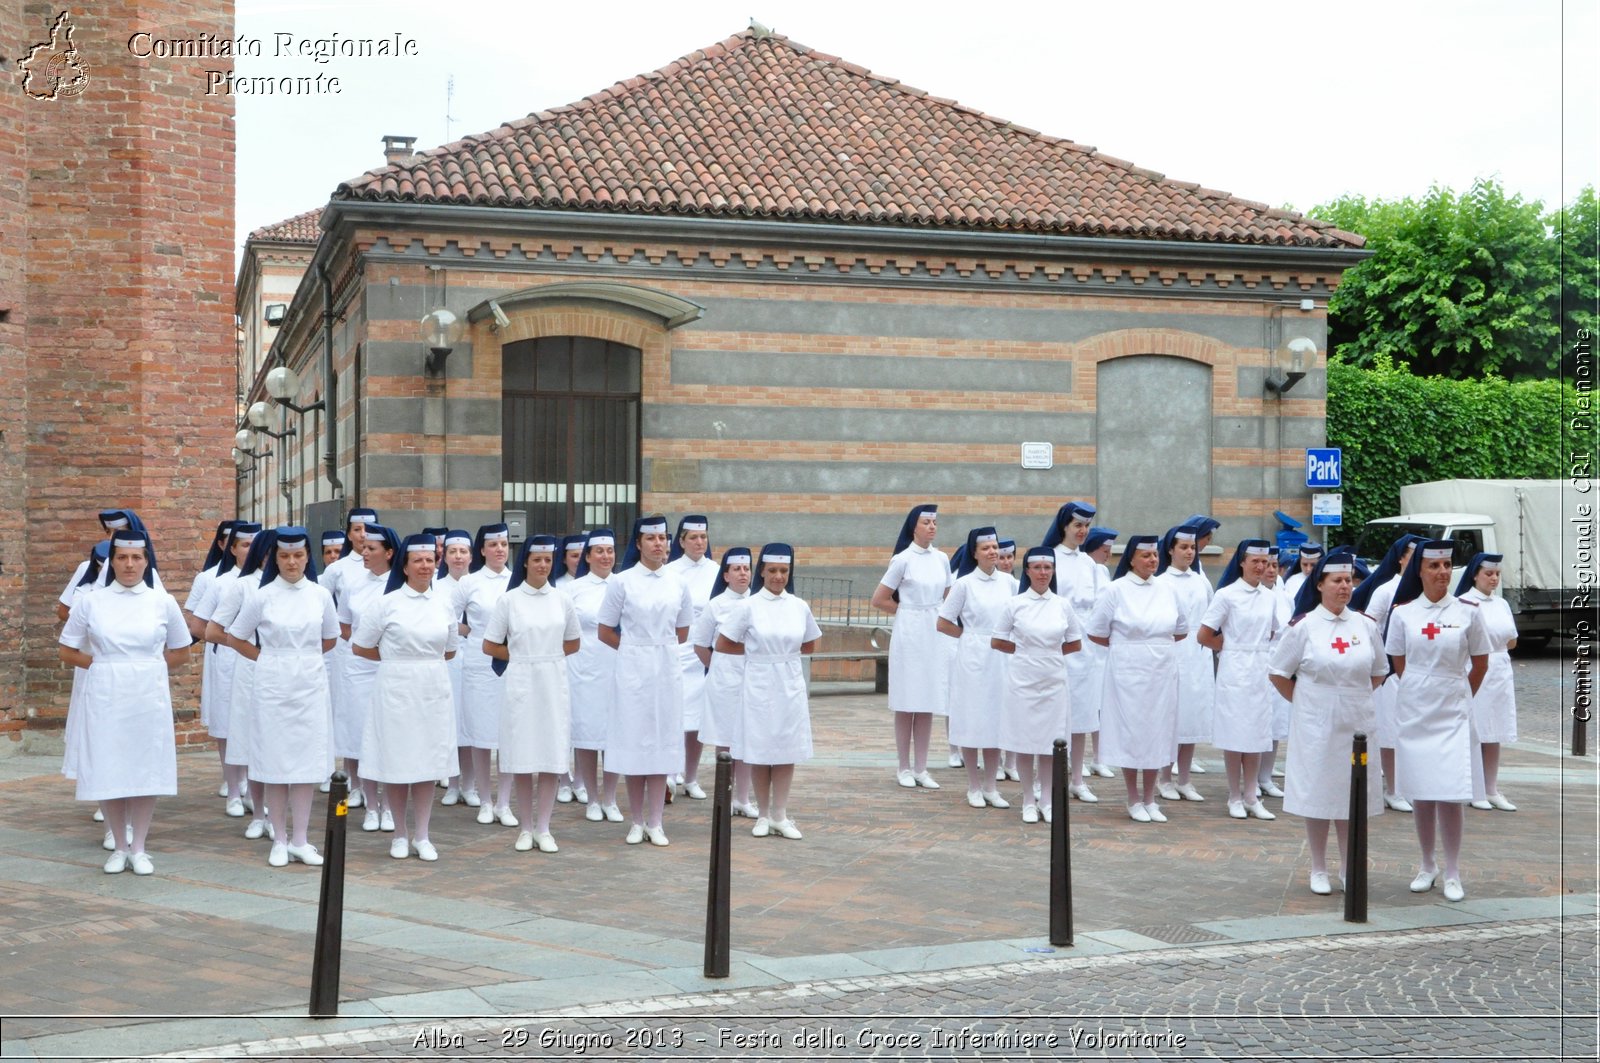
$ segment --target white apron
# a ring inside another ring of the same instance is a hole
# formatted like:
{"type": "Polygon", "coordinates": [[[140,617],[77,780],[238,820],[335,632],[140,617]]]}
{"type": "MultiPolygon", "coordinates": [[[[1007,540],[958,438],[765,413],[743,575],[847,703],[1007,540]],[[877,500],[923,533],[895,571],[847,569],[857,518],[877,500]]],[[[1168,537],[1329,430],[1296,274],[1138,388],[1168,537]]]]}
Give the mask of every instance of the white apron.
{"type": "Polygon", "coordinates": [[[488,641],[506,644],[511,657],[502,677],[503,695],[498,738],[498,758],[501,772],[566,774],[571,768],[571,727],[570,694],[563,643],[579,638],[580,626],[570,599],[551,586],[536,591],[524,583],[509,591],[496,602],[484,637],[488,641]]]}
{"type": "Polygon", "coordinates": [[[900,598],[893,622],[889,653],[889,681],[888,706],[891,711],[946,715],[951,652],[939,644],[948,640],[936,630],[937,612],[952,581],[947,557],[936,549],[911,546],[894,556],[881,584],[899,593],[900,598]]]}
{"type": "Polygon", "coordinates": [[[1243,753],[1263,753],[1272,749],[1273,714],[1280,697],[1267,679],[1272,638],[1276,627],[1275,592],[1263,586],[1253,589],[1241,579],[1217,591],[1206,611],[1204,624],[1223,636],[1223,648],[1217,656],[1214,711],[1213,744],[1220,750],[1243,753]]]}
{"type": "Polygon", "coordinates": [[[1178,719],[1178,656],[1174,634],[1186,634],[1186,622],[1178,600],[1168,583],[1142,579],[1131,574],[1114,581],[1097,605],[1085,629],[1091,635],[1109,639],[1102,691],[1100,721],[1100,761],[1127,769],[1156,769],[1172,763],[1176,752],[1178,719]]]}
{"type": "Polygon", "coordinates": [[[1167,583],[1178,597],[1188,624],[1188,635],[1176,645],[1179,679],[1177,742],[1181,745],[1211,743],[1214,735],[1215,657],[1213,652],[1199,643],[1197,635],[1212,595],[1210,584],[1192,568],[1186,572],[1169,569],[1156,578],[1167,583]]]}
{"type": "Polygon", "coordinates": [[[486,567],[464,577],[452,590],[449,599],[457,616],[465,614],[469,632],[460,645],[462,664],[462,704],[456,744],[483,749],[496,749],[498,745],[502,690],[501,677],[492,670],[493,660],[483,652],[484,633],[493,604],[506,592],[510,577],[509,567],[496,574],[486,567]]]}
{"type": "Polygon", "coordinates": [[[1015,651],[1008,659],[996,737],[1000,748],[1023,755],[1052,754],[1056,739],[1068,739],[1074,727],[1068,662],[1078,654],[1063,657],[1062,645],[1071,641],[1087,642],[1075,615],[1066,600],[1050,592],[1041,597],[1030,590],[1010,597],[996,622],[993,637],[1014,643],[1015,651]]]}
{"type": "Polygon", "coordinates": [[[381,655],[363,732],[360,760],[362,778],[384,783],[409,784],[446,778],[458,767],[450,686],[444,653],[459,649],[458,617],[443,594],[431,589],[419,593],[405,585],[382,597],[365,613],[351,640],[356,645],[376,647],[381,655]]]}
{"type": "Polygon", "coordinates": [[[1507,646],[1509,641],[1517,637],[1517,629],[1508,604],[1503,598],[1483,595],[1474,588],[1470,588],[1464,598],[1478,604],[1491,647],[1486,674],[1472,702],[1473,718],[1479,741],[1483,743],[1515,743],[1518,739],[1514,673],[1507,646]]]}
{"type": "Polygon", "coordinates": [[[256,709],[252,716],[250,778],[266,784],[320,783],[331,774],[333,762],[332,713],[323,654],[316,649],[283,649],[264,647],[253,669],[256,709]]]}
{"type": "Polygon", "coordinates": [[[749,596],[727,621],[727,638],[745,646],[744,691],[738,743],[730,750],[734,757],[748,764],[767,765],[796,764],[810,759],[813,753],[809,707],[800,649],[803,644],[821,637],[808,603],[788,592],[775,597],[764,589],[749,596]]]}
{"type": "Polygon", "coordinates": [[[710,601],[691,626],[690,644],[713,650],[710,665],[705,677],[705,710],[700,722],[700,740],[710,746],[731,748],[736,745],[740,732],[743,701],[745,657],[737,654],[716,653],[714,649],[716,637],[722,630],[722,625],[747,597],[726,589],[710,601]]]}
{"type": "MultiPolygon", "coordinates": [[[[1070,686],[1072,729],[1074,734],[1090,734],[1101,730],[1101,707],[1107,654],[1105,648],[1084,639],[1082,650],[1066,658],[1066,669],[1070,686]]],[[[1081,551],[1068,549],[1064,544],[1055,546],[1059,595],[1068,602],[1080,624],[1087,621],[1099,599],[1109,588],[1109,580],[1103,567],[1081,551]]]]}
{"type": "Polygon", "coordinates": [[[1466,673],[1471,652],[1487,652],[1489,643],[1476,608],[1447,596],[1438,604],[1421,598],[1392,610],[1386,647],[1390,656],[1405,656],[1404,674],[1398,679],[1394,705],[1396,740],[1396,792],[1410,800],[1464,801],[1481,800],[1485,795],[1477,738],[1472,722],[1471,695],[1466,673]]]}
{"type": "Polygon", "coordinates": [[[621,630],[614,672],[614,690],[605,748],[606,770],[628,775],[671,774],[682,770],[684,761],[682,691],[676,629],[691,625],[692,611],[687,590],[679,580],[659,569],[653,572],[641,564],[611,577],[596,622],[621,630]]]}
{"type": "Polygon", "coordinates": [[[940,611],[940,617],[950,622],[960,621],[963,630],[959,640],[941,636],[955,647],[955,660],[951,672],[949,708],[949,742],[961,748],[984,749],[999,748],[1001,701],[1004,695],[1008,656],[991,647],[994,626],[1012,597],[1016,597],[1016,580],[997,570],[988,578],[979,569],[957,580],[940,611]]]}
{"type": "Polygon", "coordinates": [[[589,572],[581,578],[570,581],[558,589],[572,600],[580,622],[580,647],[578,653],[567,659],[570,713],[571,743],[577,749],[600,750],[605,748],[616,664],[616,651],[598,640],[597,613],[605,595],[607,582],[589,572]]]}

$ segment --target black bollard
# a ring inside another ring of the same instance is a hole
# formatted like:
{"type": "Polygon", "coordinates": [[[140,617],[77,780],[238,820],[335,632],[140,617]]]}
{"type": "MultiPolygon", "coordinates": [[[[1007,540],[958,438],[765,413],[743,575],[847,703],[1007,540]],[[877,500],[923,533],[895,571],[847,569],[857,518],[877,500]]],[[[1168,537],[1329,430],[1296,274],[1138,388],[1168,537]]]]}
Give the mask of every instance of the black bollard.
{"type": "Polygon", "coordinates": [[[337,770],[331,777],[315,943],[309,1013],[314,1018],[337,1017],[339,999],[347,812],[348,776],[337,770]]]}
{"type": "Polygon", "coordinates": [[[1579,674],[1576,697],[1572,714],[1572,728],[1571,755],[1580,757],[1586,756],[1586,727],[1591,715],[1588,706],[1588,681],[1586,672],[1579,674]]]}
{"type": "Polygon", "coordinates": [[[1051,785],[1052,801],[1050,893],[1050,941],[1052,945],[1070,947],[1073,943],[1069,814],[1067,799],[1068,740],[1058,738],[1054,743],[1053,768],[1051,785]]]}
{"type": "Polygon", "coordinates": [[[726,750],[717,753],[717,764],[712,801],[712,824],[703,974],[707,978],[724,978],[729,977],[732,813],[731,806],[732,774],[732,757],[726,750]]]}
{"type": "Polygon", "coordinates": [[[1367,922],[1368,844],[1368,810],[1367,806],[1368,768],[1367,735],[1363,732],[1356,732],[1353,738],[1348,824],[1348,850],[1345,868],[1344,905],[1344,921],[1362,923],[1367,922]]]}

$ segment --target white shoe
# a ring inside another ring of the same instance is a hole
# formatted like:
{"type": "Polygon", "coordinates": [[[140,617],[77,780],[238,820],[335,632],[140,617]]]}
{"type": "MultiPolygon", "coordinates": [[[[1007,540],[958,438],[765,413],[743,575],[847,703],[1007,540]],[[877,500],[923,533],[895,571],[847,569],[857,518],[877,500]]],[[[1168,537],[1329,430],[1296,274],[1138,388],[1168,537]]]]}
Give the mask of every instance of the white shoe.
{"type": "Polygon", "coordinates": [[[516,827],[520,825],[520,822],[508,806],[498,810],[497,817],[500,824],[506,827],[516,827]]]}
{"type": "Polygon", "coordinates": [[[1151,817],[1145,807],[1142,803],[1136,803],[1128,806],[1128,813],[1130,818],[1136,822],[1145,823],[1151,822],[1151,817]]]}
{"type": "Polygon", "coordinates": [[[555,853],[559,851],[558,847],[553,837],[550,833],[546,832],[535,836],[535,842],[537,846],[542,853],[555,853]]]}
{"type": "Polygon", "coordinates": [[[574,793],[571,787],[565,784],[561,784],[558,788],[556,799],[557,802],[562,804],[571,803],[574,799],[574,793]]]}
{"type": "Polygon", "coordinates": [[[612,822],[623,822],[623,816],[618,806],[615,803],[602,806],[602,811],[606,820],[612,822]]]}
{"type": "Polygon", "coordinates": [[[575,801],[579,803],[588,804],[589,800],[588,793],[585,787],[581,785],[577,785],[573,791],[575,801]]]}
{"type": "Polygon", "coordinates": [[[1170,782],[1157,782],[1157,791],[1158,795],[1161,799],[1175,802],[1181,800],[1181,795],[1179,790],[1175,785],[1170,782]]]}
{"type": "Polygon", "coordinates": [[[1156,802],[1148,802],[1143,806],[1151,822],[1164,823],[1169,820],[1160,809],[1156,802]]]}
{"type": "Polygon", "coordinates": [[[127,867],[130,854],[120,850],[114,850],[103,866],[104,872],[108,874],[117,874],[123,872],[127,867]]]}
{"type": "Polygon", "coordinates": [[[324,862],[324,858],[316,848],[309,842],[303,846],[290,845],[286,846],[286,851],[289,858],[308,866],[321,866],[324,862]]]}
{"type": "Polygon", "coordinates": [[[464,792],[462,800],[469,807],[480,807],[481,803],[481,799],[476,789],[469,789],[464,792]]]}
{"type": "Polygon", "coordinates": [[[1410,892],[1417,893],[1427,892],[1433,888],[1438,874],[1437,870],[1432,871],[1419,871],[1409,885],[1410,892]]]}
{"type": "Polygon", "coordinates": [[[92,815],[92,820],[97,823],[104,822],[104,815],[102,810],[97,806],[92,815]]]}
{"type": "Polygon", "coordinates": [[[406,859],[410,854],[410,847],[407,839],[403,838],[395,838],[391,843],[389,856],[395,859],[406,859]]]}
{"type": "Polygon", "coordinates": [[[786,819],[772,825],[772,829],[785,839],[794,840],[801,840],[803,835],[791,819],[786,819]]]}
{"type": "Polygon", "coordinates": [[[331,791],[331,779],[323,781],[318,788],[320,793],[326,794],[331,791]]]}
{"type": "Polygon", "coordinates": [[[982,797],[985,803],[991,807],[1003,809],[1011,807],[1009,802],[996,790],[991,790],[982,792],[982,797]]]}
{"type": "Polygon", "coordinates": [[[633,845],[639,844],[644,841],[645,833],[643,826],[639,824],[633,824],[629,829],[625,838],[626,844],[633,845]]]}
{"type": "Polygon", "coordinates": [[[588,803],[586,808],[585,817],[588,821],[597,822],[602,821],[605,817],[600,805],[597,803],[588,803]]]}
{"type": "Polygon", "coordinates": [[[369,807],[366,811],[362,826],[362,831],[375,832],[380,829],[380,818],[377,810],[369,807]]]}
{"type": "Polygon", "coordinates": [[[457,804],[461,801],[461,794],[458,787],[448,787],[441,799],[441,806],[453,806],[457,804]]]}
{"type": "Polygon", "coordinates": [[[1033,824],[1038,822],[1040,817],[1037,806],[1030,803],[1023,805],[1022,814],[1023,823],[1033,824]]]}
{"type": "Polygon", "coordinates": [[[1274,767],[1271,772],[1271,776],[1275,778],[1281,778],[1285,777],[1285,773],[1283,767],[1274,767]]]}
{"type": "Polygon", "coordinates": [[[531,851],[534,846],[534,837],[532,831],[521,831],[514,844],[514,851],[523,852],[531,851]]]}
{"type": "Polygon", "coordinates": [[[651,844],[660,847],[664,847],[670,845],[669,840],[665,834],[663,828],[659,826],[645,828],[645,834],[651,844]]]}
{"type": "Polygon", "coordinates": [[[229,794],[229,787],[227,781],[224,781],[219,784],[218,793],[218,798],[227,798],[229,794]]]}
{"type": "Polygon", "coordinates": [[[271,867],[285,867],[289,861],[287,846],[281,843],[274,843],[271,848],[267,862],[271,867]]]}
{"type": "Polygon", "coordinates": [[[476,819],[479,824],[485,825],[492,824],[495,820],[495,811],[491,803],[480,803],[476,819]]]}
{"type": "Polygon", "coordinates": [[[1020,782],[1020,773],[1017,768],[1012,767],[1003,769],[1004,778],[1010,781],[1020,782]]]}
{"type": "Polygon", "coordinates": [[[753,802],[748,801],[743,803],[735,802],[732,803],[732,811],[734,815],[741,816],[745,818],[756,819],[760,818],[760,811],[758,806],[753,802]]]}
{"type": "Polygon", "coordinates": [[[1045,823],[1053,823],[1053,806],[1045,806],[1041,808],[1041,815],[1045,823]]]}
{"type": "Polygon", "coordinates": [[[256,840],[262,838],[266,833],[266,824],[264,820],[258,819],[252,819],[248,825],[244,833],[245,838],[251,840],[256,840]]]}
{"type": "Polygon", "coordinates": [[[902,769],[897,772],[896,778],[899,786],[906,788],[915,788],[917,784],[914,774],[908,769],[902,769]]]}
{"type": "Polygon", "coordinates": [[[415,848],[417,857],[424,862],[433,862],[438,860],[438,853],[436,849],[429,840],[422,840],[415,843],[415,848]]]}
{"type": "Polygon", "coordinates": [[[108,829],[103,836],[102,848],[110,853],[116,851],[117,847],[113,830],[108,829]]]}
{"type": "Polygon", "coordinates": [[[1099,799],[1089,788],[1086,784],[1079,784],[1074,786],[1069,786],[1069,793],[1078,800],[1085,803],[1098,803],[1099,799]]]}
{"type": "Polygon", "coordinates": [[[684,783],[684,792],[690,799],[699,800],[703,800],[707,799],[707,794],[697,781],[684,783]]]}
{"type": "Polygon", "coordinates": [[[240,799],[243,803],[245,808],[248,812],[254,813],[255,811],[253,800],[247,789],[241,795],[240,799]]]}
{"type": "Polygon", "coordinates": [[[1110,766],[1100,763],[1094,763],[1092,767],[1093,774],[1099,777],[1106,778],[1113,778],[1115,774],[1113,770],[1110,766]]]}
{"type": "Polygon", "coordinates": [[[1263,782],[1258,782],[1258,786],[1262,794],[1274,798],[1282,798],[1284,795],[1284,791],[1270,780],[1263,782]]]}
{"type": "Polygon", "coordinates": [[[1413,813],[1413,808],[1409,801],[1396,795],[1390,794],[1385,794],[1384,801],[1387,808],[1396,812],[1409,813],[1413,813]]]}
{"type": "MultiPolygon", "coordinates": [[[[1455,902],[1463,900],[1465,896],[1464,889],[1460,879],[1446,879],[1443,885],[1443,896],[1448,901],[1455,902]]],[[[139,871],[135,863],[135,872],[139,871]]],[[[136,854],[135,861],[139,858],[136,854]]]]}
{"type": "Polygon", "coordinates": [[[1501,794],[1496,793],[1488,796],[1488,804],[1494,808],[1501,811],[1512,812],[1517,811],[1517,806],[1501,794]]]}
{"type": "Polygon", "coordinates": [[[1197,762],[1192,762],[1190,768],[1190,774],[1208,774],[1207,769],[1197,762]]]}
{"type": "Polygon", "coordinates": [[[1194,787],[1192,783],[1177,786],[1177,792],[1183,800],[1197,802],[1201,802],[1205,801],[1205,797],[1194,787]]]}
{"type": "Polygon", "coordinates": [[[1332,894],[1332,887],[1328,873],[1324,871],[1312,871],[1309,876],[1309,886],[1312,893],[1320,896],[1332,894]]]}
{"type": "Polygon", "coordinates": [[[394,832],[396,828],[392,811],[386,808],[381,811],[380,816],[380,820],[381,830],[385,832],[394,832]]]}
{"type": "Polygon", "coordinates": [[[1494,806],[1486,799],[1474,800],[1470,802],[1470,807],[1477,810],[1493,810],[1494,806]]]}
{"type": "Polygon", "coordinates": [[[975,808],[985,808],[985,800],[982,792],[978,790],[969,790],[966,796],[966,800],[969,806],[975,808]]]}
{"type": "Polygon", "coordinates": [[[940,785],[927,770],[914,774],[914,781],[918,787],[936,790],[940,788],[940,785]]]}
{"type": "Polygon", "coordinates": [[[764,817],[759,817],[753,827],[751,832],[754,837],[768,837],[771,831],[771,825],[769,820],[764,817]]]}
{"type": "Polygon", "coordinates": [[[365,805],[365,798],[362,790],[358,788],[348,792],[347,798],[345,803],[347,809],[362,807],[365,805]]]}
{"type": "Polygon", "coordinates": [[[1227,805],[1229,817],[1236,819],[1244,819],[1248,818],[1248,814],[1242,801],[1230,800],[1227,805]]]}
{"type": "Polygon", "coordinates": [[[227,803],[225,807],[225,814],[231,818],[241,818],[246,814],[243,802],[240,798],[232,798],[227,803]]]}
{"type": "Polygon", "coordinates": [[[1246,806],[1246,811],[1253,817],[1262,820],[1275,820],[1277,815],[1268,810],[1259,800],[1254,803],[1246,806]]]}
{"type": "MultiPolygon", "coordinates": [[[[130,859],[130,868],[135,875],[146,876],[153,874],[154,868],[150,858],[145,852],[133,853],[130,859]]],[[[1459,882],[1456,887],[1459,893],[1459,882]]]]}
{"type": "Polygon", "coordinates": [[[948,757],[948,766],[952,768],[960,768],[964,767],[964,760],[961,753],[957,752],[951,752],[948,757]]]}

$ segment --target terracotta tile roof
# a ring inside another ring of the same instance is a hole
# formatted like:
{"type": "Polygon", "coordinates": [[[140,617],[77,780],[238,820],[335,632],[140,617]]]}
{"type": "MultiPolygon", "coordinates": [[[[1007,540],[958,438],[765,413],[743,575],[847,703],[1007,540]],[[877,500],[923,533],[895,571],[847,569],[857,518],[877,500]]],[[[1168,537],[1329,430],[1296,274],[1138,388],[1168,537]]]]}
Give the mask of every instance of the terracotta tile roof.
{"type": "Polygon", "coordinates": [[[1257,244],[1359,248],[1364,239],[1302,216],[1160,175],[1079,144],[1023,128],[774,35],[746,31],[648,73],[628,79],[568,106],[553,108],[370,172],[337,188],[333,198],[389,201],[798,220],[1257,244]]]}
{"type": "Polygon", "coordinates": [[[260,241],[316,243],[321,234],[320,223],[322,208],[319,207],[274,224],[261,227],[251,232],[248,239],[260,241]]]}

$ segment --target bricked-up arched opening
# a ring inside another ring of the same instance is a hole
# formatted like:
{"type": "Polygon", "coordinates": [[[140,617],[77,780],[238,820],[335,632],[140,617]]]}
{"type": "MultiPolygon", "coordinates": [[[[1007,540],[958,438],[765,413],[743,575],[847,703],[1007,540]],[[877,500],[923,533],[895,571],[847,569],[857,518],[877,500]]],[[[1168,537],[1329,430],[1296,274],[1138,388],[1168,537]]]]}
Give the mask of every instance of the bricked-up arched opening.
{"type": "Polygon", "coordinates": [[[640,453],[641,350],[637,347],[593,337],[559,335],[513,341],[502,346],[503,508],[527,511],[527,533],[561,534],[608,525],[624,535],[638,512],[640,453]]]}
{"type": "Polygon", "coordinates": [[[1097,368],[1096,501],[1106,521],[1125,537],[1132,534],[1160,534],[1187,514],[1212,511],[1212,367],[1186,358],[1146,354],[1101,361],[1097,368]]]}

